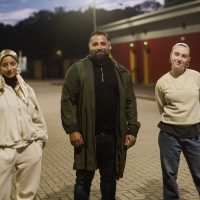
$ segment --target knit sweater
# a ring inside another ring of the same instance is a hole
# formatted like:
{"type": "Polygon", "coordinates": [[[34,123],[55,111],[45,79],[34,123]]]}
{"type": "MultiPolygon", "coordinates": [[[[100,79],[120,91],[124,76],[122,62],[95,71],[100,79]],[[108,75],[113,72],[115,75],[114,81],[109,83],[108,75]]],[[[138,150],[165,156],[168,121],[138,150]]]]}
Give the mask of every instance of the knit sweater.
{"type": "Polygon", "coordinates": [[[161,115],[161,121],[168,124],[177,125],[181,125],[186,126],[195,124],[200,122],[200,73],[194,70],[187,69],[183,74],[176,78],[173,77],[169,72],[164,75],[157,81],[155,89],[156,100],[159,111],[161,115]]]}

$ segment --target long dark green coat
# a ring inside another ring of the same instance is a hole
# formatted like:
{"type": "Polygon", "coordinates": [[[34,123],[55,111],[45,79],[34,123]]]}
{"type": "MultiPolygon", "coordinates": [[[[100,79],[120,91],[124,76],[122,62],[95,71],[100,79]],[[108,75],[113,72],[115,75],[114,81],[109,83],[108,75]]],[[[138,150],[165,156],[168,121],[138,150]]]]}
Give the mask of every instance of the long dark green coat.
{"type": "MultiPolygon", "coordinates": [[[[74,169],[80,169],[93,170],[97,169],[97,165],[95,155],[95,139],[94,135],[95,129],[95,99],[94,82],[93,67],[92,63],[88,57],[73,64],[69,69],[66,74],[64,82],[62,91],[61,104],[61,115],[63,127],[68,135],[69,134],[75,131],[79,131],[82,135],[84,141],[84,145],[80,148],[75,148],[74,155],[74,169]]],[[[125,135],[128,134],[136,136],[139,128],[140,124],[137,120],[137,116],[136,101],[129,72],[125,68],[121,66],[114,60],[112,61],[114,65],[117,76],[119,88],[119,97],[118,116],[116,116],[118,120],[118,126],[116,148],[116,179],[121,178],[124,170],[126,158],[126,151],[124,147],[125,139],[125,135]]]]}

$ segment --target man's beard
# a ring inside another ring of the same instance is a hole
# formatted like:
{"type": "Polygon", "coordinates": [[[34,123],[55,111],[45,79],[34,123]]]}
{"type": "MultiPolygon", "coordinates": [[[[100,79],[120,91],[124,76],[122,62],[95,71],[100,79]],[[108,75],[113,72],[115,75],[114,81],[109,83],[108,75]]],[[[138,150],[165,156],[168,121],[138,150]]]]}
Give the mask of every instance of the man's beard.
{"type": "Polygon", "coordinates": [[[91,56],[94,61],[95,62],[99,64],[103,64],[109,61],[109,55],[106,53],[98,53],[100,54],[95,54],[91,55],[91,56]]]}

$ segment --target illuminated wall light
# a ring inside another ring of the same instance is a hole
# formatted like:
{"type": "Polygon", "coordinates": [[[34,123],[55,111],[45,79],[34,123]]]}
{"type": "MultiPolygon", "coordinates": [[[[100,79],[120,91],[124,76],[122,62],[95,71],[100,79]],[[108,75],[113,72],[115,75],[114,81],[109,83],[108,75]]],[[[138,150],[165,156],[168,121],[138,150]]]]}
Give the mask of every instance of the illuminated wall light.
{"type": "Polygon", "coordinates": [[[62,56],[62,52],[59,48],[57,51],[56,49],[56,55],[60,57],[62,56]]]}
{"type": "Polygon", "coordinates": [[[112,46],[111,45],[109,49],[112,50],[112,46]]]}
{"type": "Polygon", "coordinates": [[[180,39],[183,43],[186,39],[185,36],[181,36],[183,37],[180,37],[180,39]]]}
{"type": "Polygon", "coordinates": [[[130,43],[129,45],[132,49],[134,47],[134,43],[130,43]]]}
{"type": "Polygon", "coordinates": [[[144,46],[148,46],[149,44],[149,42],[148,41],[144,41],[144,46]]]}

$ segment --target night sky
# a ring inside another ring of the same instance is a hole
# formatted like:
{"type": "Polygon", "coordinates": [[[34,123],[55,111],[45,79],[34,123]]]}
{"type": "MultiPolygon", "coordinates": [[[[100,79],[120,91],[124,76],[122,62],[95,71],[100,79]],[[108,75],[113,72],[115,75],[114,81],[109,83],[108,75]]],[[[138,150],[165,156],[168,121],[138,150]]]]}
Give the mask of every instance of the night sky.
{"type": "MultiPolygon", "coordinates": [[[[143,0],[0,0],[0,23],[8,24],[12,24],[13,25],[22,20],[29,17],[33,12],[37,12],[40,10],[48,10],[55,11],[53,10],[57,7],[61,7],[61,6],[66,10],[64,11],[77,10],[81,10],[83,11],[89,7],[94,7],[99,8],[103,8],[109,10],[120,8],[122,9],[129,6],[133,6],[141,3],[145,1],[143,0]]],[[[162,5],[164,2],[164,0],[156,0],[156,1],[161,3],[162,5]]]]}

